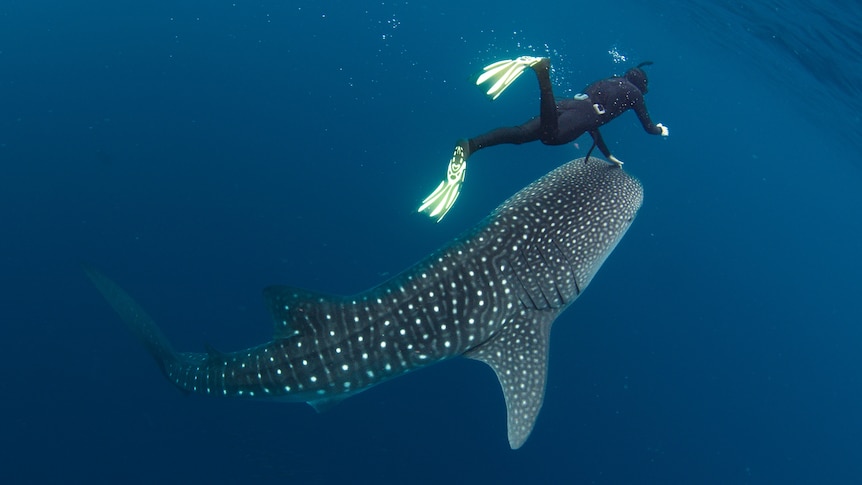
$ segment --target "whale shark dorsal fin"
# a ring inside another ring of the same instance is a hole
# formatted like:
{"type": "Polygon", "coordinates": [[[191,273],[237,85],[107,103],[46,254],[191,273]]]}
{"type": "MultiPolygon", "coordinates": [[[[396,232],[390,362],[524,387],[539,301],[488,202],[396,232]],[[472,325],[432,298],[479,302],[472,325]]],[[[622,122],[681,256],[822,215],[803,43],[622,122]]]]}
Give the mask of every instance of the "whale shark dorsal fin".
{"type": "Polygon", "coordinates": [[[525,311],[516,319],[508,323],[487,343],[465,354],[467,357],[485,362],[493,369],[497,376],[503,391],[507,409],[508,439],[512,450],[521,447],[531,433],[543,402],[547,368],[549,341],[551,325],[558,314],[556,311],[525,311]]]}
{"type": "Polygon", "coordinates": [[[281,339],[290,338],[310,331],[312,326],[319,328],[331,320],[334,309],[343,303],[344,297],[321,293],[288,286],[272,286],[264,289],[264,298],[274,319],[274,339],[281,339]]]}
{"type": "Polygon", "coordinates": [[[220,351],[207,342],[204,345],[207,358],[207,362],[211,363],[220,362],[226,362],[228,358],[225,353],[220,351]]]}

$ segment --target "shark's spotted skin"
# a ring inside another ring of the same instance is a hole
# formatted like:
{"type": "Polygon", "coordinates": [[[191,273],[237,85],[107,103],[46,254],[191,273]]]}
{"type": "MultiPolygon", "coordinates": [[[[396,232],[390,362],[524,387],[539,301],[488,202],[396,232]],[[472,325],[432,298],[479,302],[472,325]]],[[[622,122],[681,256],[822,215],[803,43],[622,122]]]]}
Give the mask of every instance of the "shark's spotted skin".
{"type": "Polygon", "coordinates": [[[584,289],[630,225],[643,200],[640,183],[615,166],[595,158],[569,162],[514,195],[475,228],[396,277],[372,289],[352,297],[331,296],[288,287],[270,287],[263,293],[276,322],[273,341],[238,352],[176,353],[153,322],[123,290],[96,270],[86,269],[91,279],[151,352],[168,379],[184,390],[201,394],[306,401],[319,410],[385,380],[461,354],[488,363],[499,378],[507,404],[509,443],[518,449],[529,436],[543,400],[551,325],[556,318],[584,289]]]}

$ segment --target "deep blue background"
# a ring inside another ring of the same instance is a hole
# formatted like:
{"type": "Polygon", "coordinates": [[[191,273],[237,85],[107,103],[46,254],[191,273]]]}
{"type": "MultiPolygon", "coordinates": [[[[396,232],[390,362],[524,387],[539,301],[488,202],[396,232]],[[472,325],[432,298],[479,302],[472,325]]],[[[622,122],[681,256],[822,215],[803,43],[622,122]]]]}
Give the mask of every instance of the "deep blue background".
{"type": "Polygon", "coordinates": [[[2,324],[0,471],[3,482],[225,481],[455,483],[858,483],[862,476],[862,356],[860,153],[860,12],[831,2],[809,9],[808,2],[561,2],[552,8],[516,3],[424,2],[154,2],[6,0],[0,6],[0,317],[2,324]],[[536,83],[527,75],[491,104],[468,78],[491,61],[530,53],[551,56],[560,93],[574,93],[590,82],[650,58],[648,104],[654,119],[671,127],[668,140],[646,136],[630,112],[602,130],[613,151],[645,185],[645,203],[637,221],[586,292],[554,326],[547,396],[536,429],[522,450],[507,449],[503,398],[491,370],[474,361],[455,360],[374,388],[319,416],[305,405],[184,397],[169,385],[79,270],[79,261],[93,262],[134,294],[181,350],[238,349],[268,340],[271,331],[259,290],[274,282],[345,294],[361,291],[400,271],[475,223],[515,191],[556,166],[585,153],[588,137],[575,146],[501,146],[475,155],[460,202],[439,226],[414,211],[443,174],[454,140],[525,120],[537,113],[536,83]],[[628,57],[617,64],[609,50],[628,57]]]}

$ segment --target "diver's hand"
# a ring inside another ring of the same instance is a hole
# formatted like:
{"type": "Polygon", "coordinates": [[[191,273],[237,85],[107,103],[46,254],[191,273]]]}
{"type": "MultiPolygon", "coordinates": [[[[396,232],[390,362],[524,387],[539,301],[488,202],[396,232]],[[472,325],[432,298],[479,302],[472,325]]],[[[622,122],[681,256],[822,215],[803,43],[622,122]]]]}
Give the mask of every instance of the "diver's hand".
{"type": "Polygon", "coordinates": [[[661,136],[665,137],[669,136],[669,131],[667,127],[661,123],[657,123],[656,126],[661,129],[661,136]]]}
{"type": "Polygon", "coordinates": [[[623,162],[612,155],[611,155],[608,157],[610,161],[614,163],[619,167],[621,168],[624,163],[625,162],[623,162]]]}

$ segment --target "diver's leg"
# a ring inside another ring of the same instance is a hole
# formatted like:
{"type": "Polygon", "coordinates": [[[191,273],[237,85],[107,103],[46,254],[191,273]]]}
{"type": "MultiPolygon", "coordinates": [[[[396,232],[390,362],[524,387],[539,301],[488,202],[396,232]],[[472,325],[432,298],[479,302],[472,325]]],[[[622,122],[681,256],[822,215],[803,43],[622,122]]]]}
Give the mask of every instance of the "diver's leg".
{"type": "Polygon", "coordinates": [[[498,128],[491,131],[468,140],[469,146],[469,155],[481,149],[501,144],[520,144],[535,141],[540,139],[540,121],[538,116],[519,126],[498,128]]]}
{"type": "Polygon", "coordinates": [[[540,89],[540,109],[541,131],[541,140],[545,143],[552,143],[557,136],[558,132],[558,112],[552,86],[550,79],[550,59],[544,58],[532,67],[536,74],[540,89]]]}
{"type": "Polygon", "coordinates": [[[455,147],[447,169],[446,179],[438,185],[434,192],[425,199],[420,207],[418,212],[426,212],[431,217],[440,221],[454,204],[461,190],[461,186],[465,180],[466,162],[470,155],[480,149],[504,143],[519,144],[539,139],[540,122],[537,117],[520,126],[500,128],[468,140],[464,139],[458,141],[455,147]]]}

